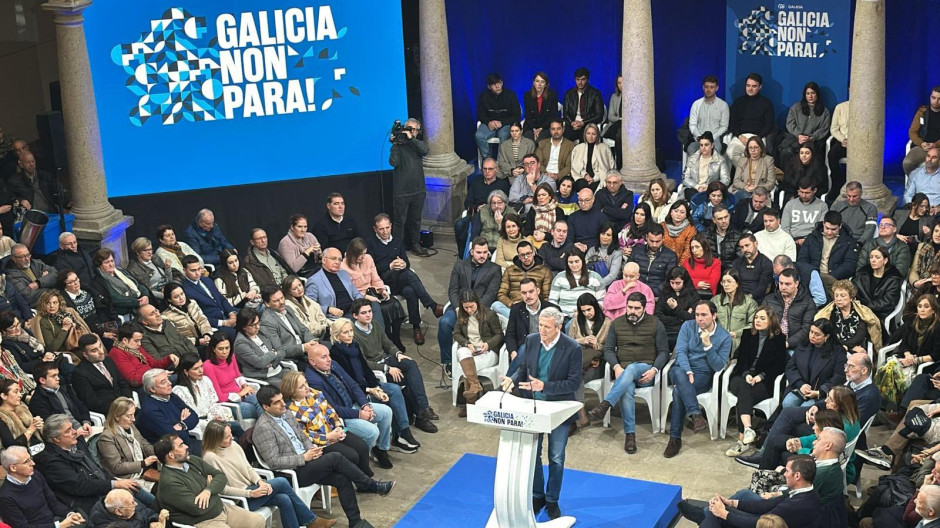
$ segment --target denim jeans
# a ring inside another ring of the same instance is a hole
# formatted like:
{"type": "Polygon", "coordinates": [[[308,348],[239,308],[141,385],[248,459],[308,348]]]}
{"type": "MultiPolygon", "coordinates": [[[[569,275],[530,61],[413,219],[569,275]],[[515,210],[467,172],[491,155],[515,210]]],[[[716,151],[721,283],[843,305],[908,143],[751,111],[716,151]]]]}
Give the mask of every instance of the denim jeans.
{"type": "Polygon", "coordinates": [[[510,126],[504,126],[494,131],[489,130],[488,123],[481,123],[481,124],[475,134],[475,140],[479,150],[483,158],[492,157],[487,140],[498,136],[501,142],[508,140],[510,137],[510,126]]]}
{"type": "MultiPolygon", "coordinates": [[[[382,450],[388,450],[390,446],[390,435],[393,412],[388,406],[380,403],[370,403],[376,415],[373,422],[368,421],[358,418],[344,420],[349,432],[362,439],[370,448],[377,447],[382,450]]],[[[354,408],[358,409],[360,407],[356,406],[354,408]]]]}
{"type": "Polygon", "coordinates": [[[512,359],[507,370],[506,376],[510,378],[524,361],[525,343],[519,345],[515,359],[512,359]]]}
{"type": "MultiPolygon", "coordinates": [[[[389,399],[383,404],[391,409],[393,418],[392,424],[393,429],[396,433],[409,427],[409,417],[402,392],[401,387],[394,383],[380,383],[381,389],[388,395],[389,399]]],[[[372,402],[381,404],[384,402],[372,402]]]]}
{"type": "Polygon", "coordinates": [[[156,500],[155,496],[151,493],[145,489],[141,488],[134,492],[133,494],[136,500],[145,506],[152,509],[156,500]]]}
{"type": "Polygon", "coordinates": [[[711,389],[713,372],[709,370],[697,371],[693,368],[694,384],[690,383],[686,372],[682,371],[681,367],[675,365],[669,372],[669,378],[673,385],[673,407],[671,415],[670,436],[674,438],[681,438],[686,416],[690,416],[701,413],[696,396],[711,389]]]}
{"type": "MultiPolygon", "coordinates": [[[[287,480],[283,476],[265,481],[273,488],[271,494],[255,498],[247,498],[249,511],[255,511],[264,506],[277,506],[281,522],[282,528],[297,528],[312,523],[317,517],[304,502],[297,495],[287,480]]],[[[248,486],[249,490],[257,489],[257,485],[248,486]]]]}
{"type": "Polygon", "coordinates": [[[785,408],[790,407],[809,407],[814,405],[818,401],[814,399],[808,399],[804,400],[791,392],[788,392],[784,398],[781,406],[785,408]]]}
{"type": "Polygon", "coordinates": [[[453,334],[456,321],[456,313],[454,307],[450,306],[445,312],[438,322],[438,338],[441,361],[442,364],[451,364],[451,353],[453,342],[453,334]]]}
{"type": "Polygon", "coordinates": [[[565,453],[569,431],[569,426],[567,422],[560,425],[548,434],[548,451],[549,467],[547,488],[545,484],[541,460],[542,446],[544,434],[540,434],[538,438],[533,483],[533,497],[543,498],[548,502],[557,503],[559,499],[564,471],[565,453]]]}
{"type": "Polygon", "coordinates": [[[652,367],[646,363],[630,363],[614,383],[605,400],[613,406],[620,402],[624,433],[635,433],[635,411],[634,392],[637,387],[647,387],[652,386],[654,382],[640,383],[639,378],[652,367]]]}
{"type": "Polygon", "coordinates": [[[499,301],[494,301],[490,308],[498,314],[503,316],[508,319],[510,314],[510,308],[503,303],[499,301]]]}
{"type": "Polygon", "coordinates": [[[244,397],[242,401],[238,402],[239,409],[244,419],[257,419],[260,415],[260,405],[258,404],[256,395],[253,393],[244,397]]]}

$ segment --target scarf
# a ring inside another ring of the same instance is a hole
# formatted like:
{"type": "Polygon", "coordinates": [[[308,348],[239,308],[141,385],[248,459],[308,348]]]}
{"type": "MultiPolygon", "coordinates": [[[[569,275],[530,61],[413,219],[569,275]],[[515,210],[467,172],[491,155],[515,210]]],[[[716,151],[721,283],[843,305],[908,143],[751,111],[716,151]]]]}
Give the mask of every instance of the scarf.
{"type": "Polygon", "coordinates": [[[362,356],[358,347],[354,341],[348,345],[338,341],[334,344],[336,348],[342,352],[345,357],[347,357],[352,370],[353,378],[358,382],[365,379],[362,368],[362,356]]]}
{"type": "Polygon", "coordinates": [[[140,292],[132,280],[126,277],[122,271],[115,269],[114,275],[102,272],[100,274],[111,287],[120,295],[130,298],[140,298],[140,292]]]}
{"type": "Polygon", "coordinates": [[[544,206],[540,205],[532,205],[535,212],[535,219],[534,230],[542,231],[546,233],[550,233],[556,219],[555,210],[557,207],[557,201],[552,200],[544,206]]]}
{"type": "MultiPolygon", "coordinates": [[[[32,421],[33,417],[25,403],[21,403],[12,411],[0,407],[0,418],[8,428],[13,438],[16,438],[24,434],[32,421]]],[[[37,430],[37,435],[40,433],[37,430]]]]}
{"type": "Polygon", "coordinates": [[[148,364],[146,359],[141,352],[139,348],[133,348],[126,346],[119,342],[114,343],[114,345],[117,348],[129,354],[135,358],[143,365],[148,364]]]}
{"type": "Polygon", "coordinates": [[[182,249],[179,243],[177,243],[172,245],[168,245],[162,242],[161,243],[161,247],[172,253],[176,255],[177,258],[181,261],[185,254],[182,249]]]}
{"type": "Polygon", "coordinates": [[[681,223],[677,226],[669,222],[665,222],[664,224],[670,236],[674,238],[678,237],[689,225],[689,221],[688,218],[681,223]]]}
{"type": "Polygon", "coordinates": [[[36,383],[33,378],[27,375],[22,369],[11,353],[4,348],[0,354],[0,377],[17,381],[20,383],[22,394],[30,394],[36,387],[36,383]]]}
{"type": "Polygon", "coordinates": [[[3,337],[11,340],[27,344],[35,353],[40,353],[44,352],[44,345],[38,341],[38,339],[32,336],[25,331],[21,331],[19,335],[14,336],[6,335],[3,337]]]}

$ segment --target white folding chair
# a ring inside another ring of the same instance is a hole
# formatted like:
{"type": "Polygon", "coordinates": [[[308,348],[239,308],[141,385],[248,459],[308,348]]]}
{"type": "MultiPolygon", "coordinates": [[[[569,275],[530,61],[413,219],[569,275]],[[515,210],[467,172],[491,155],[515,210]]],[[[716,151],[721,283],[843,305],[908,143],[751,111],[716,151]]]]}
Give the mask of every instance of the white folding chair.
{"type": "MultiPolygon", "coordinates": [[[[486,377],[492,381],[494,388],[498,388],[500,385],[499,377],[505,375],[508,370],[509,362],[508,352],[504,344],[499,351],[498,363],[494,366],[478,369],[477,373],[479,378],[486,377]]],[[[457,400],[459,381],[463,374],[457,355],[458,344],[455,342],[452,346],[452,383],[451,387],[452,391],[452,405],[457,406],[457,400]]]]}
{"type": "MultiPolygon", "coordinates": [[[[321,499],[323,508],[327,513],[331,513],[331,487],[326,485],[312,484],[305,487],[300,487],[296,471],[291,469],[275,470],[276,473],[282,474],[288,479],[299,498],[309,507],[315,494],[321,490],[321,499]]],[[[271,469],[264,461],[257,450],[256,446],[251,445],[256,459],[263,469],[271,473],[271,469]]]]}
{"type": "MultiPolygon", "coordinates": [[[[584,389],[593,391],[597,394],[599,400],[603,400],[609,392],[611,384],[610,380],[611,374],[611,369],[609,363],[605,362],[605,367],[603,376],[601,378],[589,381],[583,384],[584,389]]],[[[608,410],[603,419],[603,427],[609,427],[610,423],[610,410],[608,410]]]]}
{"type": "Polygon", "coordinates": [[[93,426],[104,426],[106,419],[105,415],[92,411],[88,412],[93,426]]]}
{"type": "MultiPolygon", "coordinates": [[[[718,433],[719,405],[721,400],[720,385],[722,375],[728,367],[722,370],[714,373],[711,389],[707,392],[696,395],[700,408],[706,416],[709,428],[710,440],[716,440],[718,433]]],[[[670,405],[673,401],[673,391],[667,382],[662,383],[661,404],[661,424],[664,431],[668,416],[670,405]]],[[[662,374],[667,381],[668,379],[668,374],[675,362],[673,358],[663,370],[662,374]]]]}
{"type": "Polygon", "coordinates": [[[651,420],[652,433],[660,433],[664,430],[660,415],[660,411],[662,388],[662,374],[657,372],[653,385],[646,387],[636,387],[634,390],[634,399],[642,399],[647,403],[651,420]]]}
{"type": "MultiPolygon", "coordinates": [[[[477,158],[478,164],[478,168],[481,168],[484,157],[489,157],[489,153],[484,154],[477,148],[478,154],[477,158]]],[[[487,144],[490,145],[496,144],[498,149],[500,143],[500,139],[498,135],[487,140],[487,144]]],[[[481,126],[482,122],[478,121],[476,123],[476,127],[474,130],[474,135],[477,129],[481,126]]]]}
{"type": "Polygon", "coordinates": [[[898,347],[902,343],[898,342],[891,345],[886,346],[881,348],[878,354],[877,361],[875,365],[875,371],[879,370],[887,362],[886,358],[888,354],[894,352],[898,347]]]}
{"type": "MultiPolygon", "coordinates": [[[[723,440],[727,436],[728,422],[731,408],[736,406],[737,401],[737,397],[728,390],[733,365],[729,365],[722,377],[722,398],[720,408],[720,436],[723,440]]],[[[754,405],[754,411],[759,410],[768,418],[775,412],[781,401],[781,390],[783,385],[784,375],[780,373],[774,381],[774,391],[773,396],[754,405]]]]}
{"type": "MultiPolygon", "coordinates": [[[[843,452],[845,455],[845,461],[840,464],[843,472],[844,482],[845,482],[844,491],[845,495],[848,495],[847,468],[854,453],[857,443],[864,433],[865,434],[873,422],[875,416],[872,416],[863,426],[860,430],[859,434],[851,441],[847,443],[843,452]]],[[[861,499],[862,494],[861,490],[857,484],[854,484],[856,488],[856,498],[861,499]]]]}
{"type": "MultiPolygon", "coordinates": [[[[278,506],[263,506],[255,510],[250,510],[248,504],[247,497],[225,495],[223,494],[219,496],[224,500],[245,510],[259,515],[264,518],[266,528],[272,528],[274,510],[278,506]]],[[[273,473],[272,476],[267,478],[273,478],[273,473]]],[[[260,475],[260,471],[256,470],[260,475]]]]}
{"type": "Polygon", "coordinates": [[[907,299],[908,287],[908,282],[903,280],[901,288],[901,295],[897,306],[885,319],[885,327],[889,335],[898,329],[901,324],[903,308],[907,299]]]}

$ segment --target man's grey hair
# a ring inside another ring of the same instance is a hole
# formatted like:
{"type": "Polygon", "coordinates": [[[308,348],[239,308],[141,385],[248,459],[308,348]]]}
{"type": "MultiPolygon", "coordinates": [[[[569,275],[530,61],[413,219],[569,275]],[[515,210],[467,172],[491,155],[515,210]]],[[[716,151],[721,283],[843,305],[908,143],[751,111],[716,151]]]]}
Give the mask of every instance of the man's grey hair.
{"type": "Polygon", "coordinates": [[[846,191],[855,190],[862,191],[863,187],[861,183],[857,181],[851,181],[845,185],[847,186],[845,187],[846,191]]]}
{"type": "Polygon", "coordinates": [[[408,118],[404,124],[404,126],[417,125],[421,126],[421,124],[417,118],[411,117],[409,118],[408,118]]]}
{"type": "Polygon", "coordinates": [[[847,437],[844,431],[835,427],[824,427],[820,436],[828,435],[832,435],[831,442],[832,440],[832,451],[838,454],[844,450],[847,443],[847,437]]]}
{"type": "Polygon", "coordinates": [[[196,218],[197,222],[203,220],[206,216],[211,215],[214,217],[214,213],[209,209],[205,208],[198,211],[197,216],[196,218]]]}
{"type": "Polygon", "coordinates": [[[105,497],[104,502],[106,509],[112,512],[118,508],[123,507],[129,503],[134,504],[135,508],[136,506],[133,495],[129,491],[122,489],[113,489],[105,497]]]}
{"type": "Polygon", "coordinates": [[[485,157],[487,158],[484,158],[481,164],[481,166],[488,161],[492,161],[495,166],[497,164],[497,160],[495,158],[489,157],[485,157]]]}
{"type": "Polygon", "coordinates": [[[940,486],[936,485],[925,485],[920,488],[920,493],[924,495],[926,499],[926,504],[928,508],[934,510],[934,512],[940,512],[940,486]]]}
{"type": "Polygon", "coordinates": [[[764,197],[768,196],[768,192],[767,189],[762,186],[758,186],[752,191],[752,195],[754,195],[760,197],[764,197]]]}
{"type": "Polygon", "coordinates": [[[20,462],[24,454],[28,454],[28,450],[22,446],[12,446],[3,450],[0,454],[0,464],[8,473],[12,465],[20,462]]]}
{"type": "Polygon", "coordinates": [[[169,372],[163,369],[154,368],[149,370],[145,372],[142,378],[142,384],[143,388],[146,393],[151,393],[156,383],[156,378],[163,374],[169,375],[169,372]]]}
{"type": "Polygon", "coordinates": [[[65,231],[60,234],[58,238],[58,242],[59,244],[63,244],[69,237],[73,237],[75,236],[72,232],[65,231]]]}
{"type": "Polygon", "coordinates": [[[556,327],[561,327],[563,323],[564,319],[564,315],[557,309],[552,307],[546,307],[539,315],[539,319],[553,319],[556,327]]]}
{"type": "Polygon", "coordinates": [[[24,249],[28,251],[29,251],[29,249],[25,244],[19,243],[15,243],[11,248],[11,254],[19,249],[24,249]]]}
{"type": "Polygon", "coordinates": [[[794,268],[794,263],[792,259],[787,255],[781,254],[774,258],[773,264],[777,265],[785,269],[789,269],[794,268]]]}
{"type": "Polygon", "coordinates": [[[67,414],[52,414],[45,420],[42,433],[43,439],[48,442],[52,442],[61,436],[63,425],[68,424],[71,428],[72,424],[72,420],[67,414]]]}
{"type": "Polygon", "coordinates": [[[486,204],[487,202],[488,206],[494,197],[494,196],[500,198],[504,203],[508,204],[509,200],[505,192],[501,190],[494,190],[488,195],[486,204]]]}

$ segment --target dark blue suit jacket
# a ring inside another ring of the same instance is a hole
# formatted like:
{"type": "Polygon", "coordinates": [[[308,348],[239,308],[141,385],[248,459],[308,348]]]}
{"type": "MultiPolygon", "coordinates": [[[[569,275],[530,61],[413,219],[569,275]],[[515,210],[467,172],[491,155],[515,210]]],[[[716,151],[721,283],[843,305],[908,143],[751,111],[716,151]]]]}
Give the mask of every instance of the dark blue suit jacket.
{"type": "Polygon", "coordinates": [[[212,326],[218,328],[219,324],[219,320],[224,320],[228,318],[228,314],[236,310],[218,290],[213,283],[207,278],[201,276],[200,280],[208,289],[212,293],[212,297],[208,296],[202,288],[194,284],[188,279],[183,281],[182,286],[184,291],[188,298],[194,300],[203,311],[212,326]]]}
{"type": "Polygon", "coordinates": [[[787,524],[788,528],[815,528],[819,519],[820,502],[818,494],[814,491],[810,491],[798,494],[791,498],[782,496],[766,500],[740,500],[736,509],[729,509],[728,520],[722,521],[715,517],[709,511],[700,526],[704,528],[722,527],[727,526],[737,528],[754,528],[759,518],[765,514],[774,514],[780,516],[787,524]]]}
{"type": "MultiPolygon", "coordinates": [[[[346,419],[359,417],[359,411],[352,407],[346,407],[339,392],[327,380],[325,376],[315,369],[309,366],[305,370],[305,378],[311,388],[322,392],[324,397],[342,418],[346,419]]],[[[353,403],[361,407],[369,403],[364,392],[354,380],[334,361],[331,368],[333,374],[342,380],[353,403]]]]}
{"type": "Polygon", "coordinates": [[[822,400],[833,386],[844,384],[846,380],[844,372],[847,357],[840,346],[835,347],[829,354],[817,352],[814,364],[809,364],[814,346],[808,343],[798,347],[786,365],[787,392],[800,388],[804,383],[808,384],[815,390],[820,390],[822,400]]]}
{"type": "MultiPolygon", "coordinates": [[[[544,383],[544,388],[542,392],[549,401],[577,400],[575,393],[579,388],[582,382],[581,347],[574,339],[562,333],[556,346],[549,369],[547,379],[541,379],[544,383]]],[[[526,339],[526,349],[524,361],[512,377],[515,384],[529,380],[529,376],[538,378],[538,369],[541,352],[541,341],[539,333],[529,335],[526,339]]],[[[532,393],[528,391],[521,391],[524,397],[532,398],[532,393]]],[[[577,418],[576,413],[565,422],[567,423],[577,418]]]]}

